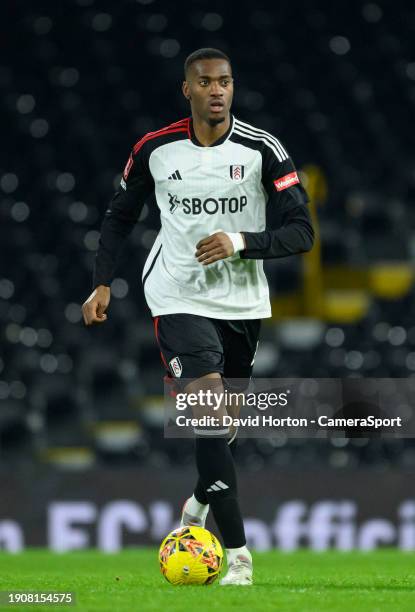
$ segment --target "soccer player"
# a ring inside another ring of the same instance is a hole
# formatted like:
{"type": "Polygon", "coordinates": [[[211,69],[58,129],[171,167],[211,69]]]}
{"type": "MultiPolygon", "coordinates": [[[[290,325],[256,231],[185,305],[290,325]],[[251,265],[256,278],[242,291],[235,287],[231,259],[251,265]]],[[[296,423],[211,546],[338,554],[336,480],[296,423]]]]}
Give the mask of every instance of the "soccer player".
{"type": "MultiPolygon", "coordinates": [[[[235,117],[230,113],[234,87],[230,59],[221,51],[208,48],[197,50],[187,57],[182,90],[191,107],[191,116],[145,135],[134,145],[121,178],[121,183],[104,216],[93,276],[93,291],[82,307],[85,325],[106,322],[112,281],[120,248],[136,223],[145,202],[154,194],[160,212],[161,228],[145,263],[142,278],[146,300],[152,315],[157,340],[165,369],[175,381],[186,380],[185,392],[203,389],[224,390],[227,377],[250,380],[262,319],[271,316],[269,291],[262,260],[302,253],[311,250],[314,235],[307,204],[308,198],[286,149],[276,137],[235,117]]],[[[199,479],[193,494],[186,502],[182,514],[182,524],[204,525],[210,506],[226,547],[228,572],[220,584],[252,585],[252,557],[247,548],[243,523],[238,501],[236,476],[232,453],[235,442],[225,438],[229,431],[221,426],[217,432],[196,429],[195,450],[199,479]]]]}

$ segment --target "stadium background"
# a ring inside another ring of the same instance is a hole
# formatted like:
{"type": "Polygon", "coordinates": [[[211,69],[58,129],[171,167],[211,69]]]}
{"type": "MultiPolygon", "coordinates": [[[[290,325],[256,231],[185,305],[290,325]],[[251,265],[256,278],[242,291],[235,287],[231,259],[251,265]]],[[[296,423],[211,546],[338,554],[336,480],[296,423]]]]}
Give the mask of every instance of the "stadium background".
{"type": "MultiPolygon", "coordinates": [[[[17,550],[30,545],[48,545],[59,550],[91,546],[112,550],[127,545],[157,543],[175,521],[194,477],[192,441],[163,440],[162,368],[140,282],[142,266],[157,231],[156,207],[148,204],[124,251],[114,280],[108,323],[91,330],[83,325],[80,306],[91,290],[91,275],[100,222],[131,148],[141,135],[189,114],[180,90],[184,57],[199,46],[220,47],[232,57],[236,87],[233,111],[242,119],[277,134],[290,151],[310,193],[319,232],[313,253],[266,263],[273,297],[274,319],[265,322],[255,370],[257,376],[406,378],[415,375],[415,341],[413,264],[415,256],[415,163],[410,125],[415,103],[414,7],[409,2],[293,3],[286,2],[224,3],[201,0],[180,5],[152,0],[113,2],[87,0],[44,2],[37,6],[20,1],[2,3],[0,70],[2,147],[0,165],[0,549],[17,550]]],[[[255,547],[369,548],[389,544],[415,549],[414,445],[411,439],[388,441],[368,438],[321,440],[279,438],[241,441],[237,457],[249,537],[255,547]]]]}

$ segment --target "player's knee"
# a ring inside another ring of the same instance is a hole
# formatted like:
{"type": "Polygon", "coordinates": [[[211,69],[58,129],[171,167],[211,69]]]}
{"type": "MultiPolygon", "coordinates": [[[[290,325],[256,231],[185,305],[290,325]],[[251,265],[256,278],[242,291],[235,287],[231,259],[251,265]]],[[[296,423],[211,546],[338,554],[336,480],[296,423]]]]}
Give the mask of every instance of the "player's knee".
{"type": "Polygon", "coordinates": [[[225,395],[221,375],[218,373],[213,373],[198,378],[185,386],[185,392],[187,404],[191,407],[194,418],[201,420],[200,425],[200,429],[210,428],[222,430],[229,427],[229,424],[225,424],[223,420],[226,415],[225,404],[225,395]]]}
{"type": "Polygon", "coordinates": [[[201,390],[208,390],[208,389],[217,391],[218,389],[223,388],[222,377],[219,372],[212,372],[197,378],[188,383],[184,385],[184,391],[187,393],[197,393],[201,390]]]}

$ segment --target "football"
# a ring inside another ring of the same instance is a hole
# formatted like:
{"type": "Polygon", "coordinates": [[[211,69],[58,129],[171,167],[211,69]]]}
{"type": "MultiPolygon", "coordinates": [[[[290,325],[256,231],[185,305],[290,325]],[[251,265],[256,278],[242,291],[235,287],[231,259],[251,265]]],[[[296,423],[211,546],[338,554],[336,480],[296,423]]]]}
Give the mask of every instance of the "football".
{"type": "Polygon", "coordinates": [[[167,581],[173,585],[207,585],[213,583],[217,578],[222,568],[223,560],[223,552],[220,542],[211,532],[201,527],[191,526],[186,526],[177,529],[168,534],[160,546],[159,555],[160,568],[167,581]]]}

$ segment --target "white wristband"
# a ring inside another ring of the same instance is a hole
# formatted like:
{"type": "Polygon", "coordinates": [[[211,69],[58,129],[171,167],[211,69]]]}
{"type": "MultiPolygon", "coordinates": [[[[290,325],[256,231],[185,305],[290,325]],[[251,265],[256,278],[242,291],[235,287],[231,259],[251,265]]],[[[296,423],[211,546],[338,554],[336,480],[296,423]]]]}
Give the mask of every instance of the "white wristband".
{"type": "Polygon", "coordinates": [[[231,241],[233,245],[234,250],[234,254],[240,251],[245,249],[244,239],[243,238],[242,234],[238,232],[233,233],[225,232],[231,241]]]}
{"type": "Polygon", "coordinates": [[[244,240],[241,233],[239,232],[225,232],[225,233],[233,244],[233,252],[234,254],[244,250],[245,246],[244,240]]]}

